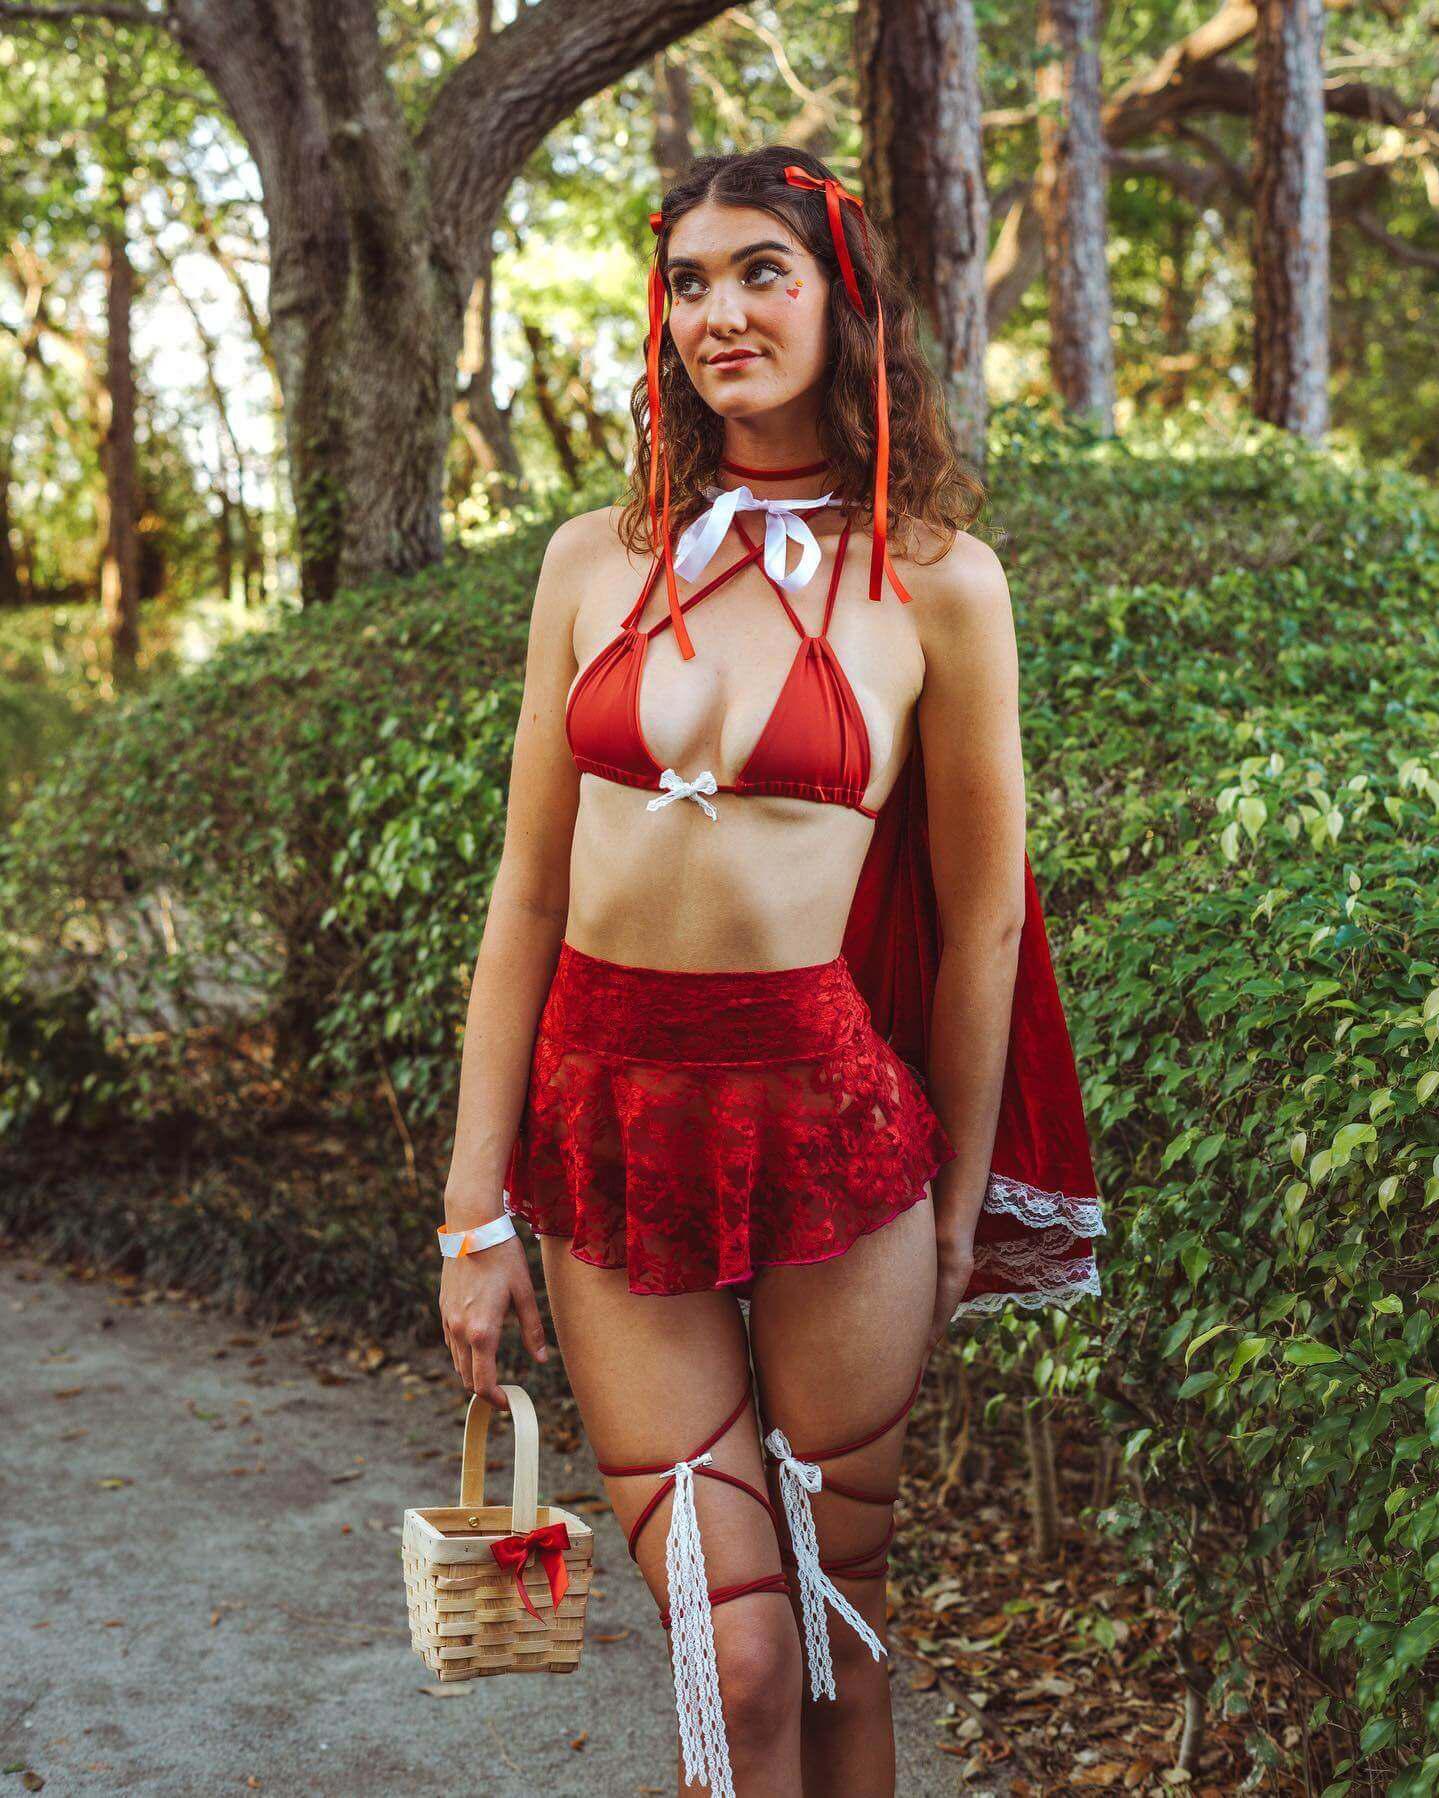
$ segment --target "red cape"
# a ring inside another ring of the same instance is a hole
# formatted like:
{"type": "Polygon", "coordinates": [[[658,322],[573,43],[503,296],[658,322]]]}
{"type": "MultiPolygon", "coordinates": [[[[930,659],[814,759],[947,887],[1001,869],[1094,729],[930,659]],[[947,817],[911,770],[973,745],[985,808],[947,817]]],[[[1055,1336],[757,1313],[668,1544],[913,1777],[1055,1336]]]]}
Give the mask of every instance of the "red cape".
{"type": "MultiPolygon", "coordinates": [[[[1105,1231],[1077,1072],[1052,965],[1039,896],[1026,852],[1025,867],[1026,911],[1020,942],[1003,1088],[987,1190],[975,1234],[975,1270],[955,1317],[1017,1305],[1068,1304],[1099,1289],[1092,1239],[1105,1231]]],[[[918,737],[891,795],[881,808],[848,917],[842,950],[879,1032],[925,1083],[927,1078],[930,1025],[942,940],[930,856],[922,749],[918,737]]]]}

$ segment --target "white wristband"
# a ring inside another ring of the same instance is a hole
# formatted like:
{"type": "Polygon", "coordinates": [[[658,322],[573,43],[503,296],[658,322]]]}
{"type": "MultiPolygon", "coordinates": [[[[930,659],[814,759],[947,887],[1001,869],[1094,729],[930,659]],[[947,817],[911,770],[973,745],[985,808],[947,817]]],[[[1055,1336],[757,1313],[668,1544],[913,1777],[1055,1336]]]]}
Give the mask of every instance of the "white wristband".
{"type": "Polygon", "coordinates": [[[508,1213],[481,1225],[458,1231],[447,1231],[441,1226],[437,1231],[442,1257],[455,1258],[492,1247],[518,1234],[512,1217],[508,1213]]]}

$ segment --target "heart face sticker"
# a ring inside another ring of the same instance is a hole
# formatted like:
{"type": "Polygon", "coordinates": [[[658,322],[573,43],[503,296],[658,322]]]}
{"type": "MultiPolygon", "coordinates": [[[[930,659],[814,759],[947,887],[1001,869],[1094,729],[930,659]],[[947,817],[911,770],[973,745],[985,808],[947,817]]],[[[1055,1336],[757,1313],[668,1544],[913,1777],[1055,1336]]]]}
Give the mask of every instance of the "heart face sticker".
{"type": "Polygon", "coordinates": [[[794,286],[785,289],[788,296],[792,299],[798,297],[799,291],[803,284],[802,278],[797,277],[794,286]]]}

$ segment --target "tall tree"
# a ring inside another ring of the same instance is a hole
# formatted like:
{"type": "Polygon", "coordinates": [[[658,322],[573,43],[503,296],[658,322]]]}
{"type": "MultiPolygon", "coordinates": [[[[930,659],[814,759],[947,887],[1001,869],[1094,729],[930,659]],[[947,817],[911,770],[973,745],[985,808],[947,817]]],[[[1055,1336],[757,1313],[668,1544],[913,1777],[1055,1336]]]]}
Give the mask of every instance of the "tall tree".
{"type": "Polygon", "coordinates": [[[1329,324],[1329,197],[1327,181],[1323,57],[1324,0],[1258,0],[1257,16],[1254,135],[1254,408],[1258,416],[1308,439],[1321,438],[1328,425],[1329,324]]]}
{"type": "Polygon", "coordinates": [[[134,665],[139,649],[140,557],[136,524],[138,497],[135,445],[135,382],[131,351],[131,327],[135,282],[126,233],[123,205],[117,204],[116,214],[105,224],[104,245],[107,338],[104,407],[105,423],[101,454],[105,485],[106,540],[102,561],[100,587],[103,615],[117,665],[134,665]]]}
{"type": "Polygon", "coordinates": [[[661,190],[667,189],[682,177],[693,157],[692,133],[693,123],[688,74],[682,61],[668,50],[653,59],[656,167],[661,190]]]}
{"type": "Polygon", "coordinates": [[[0,21],[102,17],[169,30],[215,87],[250,149],[261,179],[270,238],[270,334],[282,388],[305,599],[320,601],[351,580],[424,566],[442,555],[441,498],[466,312],[508,187],[547,133],[585,100],[725,9],[727,0],[537,0],[499,32],[480,34],[475,50],[438,79],[413,131],[388,75],[375,0],[169,0],[164,13],[139,5],[4,2],[0,21]]]}
{"type": "Polygon", "coordinates": [[[956,440],[973,467],[984,468],[987,414],[984,366],[987,337],[985,279],[989,210],[982,160],[977,28],[972,0],[860,0],[855,31],[864,150],[862,167],[865,202],[892,230],[936,339],[937,357],[956,440]]]}
{"type": "Polygon", "coordinates": [[[1051,374],[1056,391],[1069,411],[1086,415],[1106,434],[1113,431],[1114,374],[1107,250],[1107,176],[1101,114],[1098,0],[1040,0],[1037,31],[1040,59],[1036,73],[1040,159],[1036,192],[1043,233],[1048,301],[1051,374]]]}

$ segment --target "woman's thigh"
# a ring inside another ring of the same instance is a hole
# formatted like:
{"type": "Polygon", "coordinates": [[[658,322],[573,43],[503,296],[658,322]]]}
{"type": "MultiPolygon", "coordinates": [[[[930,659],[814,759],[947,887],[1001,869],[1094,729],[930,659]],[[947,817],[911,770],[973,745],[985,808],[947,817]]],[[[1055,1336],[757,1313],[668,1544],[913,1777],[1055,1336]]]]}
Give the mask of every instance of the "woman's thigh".
{"type": "MultiPolygon", "coordinates": [[[[624,1270],[600,1270],[576,1260],[565,1237],[543,1237],[542,1254],[554,1328],[590,1445],[601,1463],[671,1465],[694,1454],[741,1402],[750,1378],[748,1341],[738,1301],[726,1291],[667,1296],[630,1294],[624,1270]]],[[[710,1588],[739,1583],[781,1570],[778,1538],[770,1513],[752,1495],[703,1474],[694,1481],[695,1505],[710,1588]]],[[[712,1447],[713,1466],[766,1492],[765,1468],[754,1410],[748,1406],[712,1447]]],[[[664,1552],[673,1494],[668,1491],[642,1528],[635,1555],[658,1605],[668,1603],[664,1552]]],[[[665,1477],[661,1474],[604,1476],[607,1496],[626,1535],[665,1477]]],[[[774,1607],[776,1625],[785,1619],[785,1605],[771,1593],[721,1604],[714,1613],[717,1646],[752,1606],[774,1607]]]]}
{"type": "MultiPolygon", "coordinates": [[[[889,1224],[857,1240],[843,1255],[809,1265],[765,1270],[756,1281],[750,1311],[752,1354],[767,1427],[782,1429],[796,1458],[802,1459],[871,1434],[904,1404],[926,1358],[935,1297],[936,1249],[932,1201],[926,1196],[889,1224]]],[[[893,1493],[897,1488],[907,1415],[862,1448],[820,1461],[825,1486],[811,1499],[821,1561],[860,1557],[860,1567],[879,1565],[880,1556],[863,1553],[883,1542],[892,1517],[892,1506],[866,1502],[825,1489],[831,1478],[871,1494],[893,1493]]],[[[885,1582],[833,1572],[831,1577],[882,1636],[885,1582]]],[[[777,1474],[771,1465],[772,1487],[778,1493],[777,1474]]]]}

